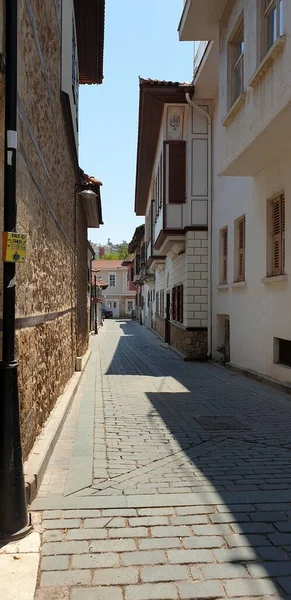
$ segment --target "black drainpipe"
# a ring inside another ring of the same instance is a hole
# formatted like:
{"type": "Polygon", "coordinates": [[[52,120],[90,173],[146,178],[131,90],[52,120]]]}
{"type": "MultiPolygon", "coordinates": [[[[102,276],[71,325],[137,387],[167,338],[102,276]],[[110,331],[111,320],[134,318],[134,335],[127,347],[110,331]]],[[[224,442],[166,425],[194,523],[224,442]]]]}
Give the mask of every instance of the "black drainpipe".
{"type": "MultiPolygon", "coordinates": [[[[0,541],[22,538],[29,530],[23,469],[20,427],[20,417],[17,372],[18,363],[15,354],[15,287],[16,267],[14,262],[3,262],[3,326],[2,359],[0,363],[0,541]]],[[[17,144],[17,48],[18,26],[18,0],[6,0],[6,15],[5,36],[6,50],[5,54],[6,66],[5,97],[5,144],[4,167],[4,232],[16,232],[16,166],[17,144]]]]}

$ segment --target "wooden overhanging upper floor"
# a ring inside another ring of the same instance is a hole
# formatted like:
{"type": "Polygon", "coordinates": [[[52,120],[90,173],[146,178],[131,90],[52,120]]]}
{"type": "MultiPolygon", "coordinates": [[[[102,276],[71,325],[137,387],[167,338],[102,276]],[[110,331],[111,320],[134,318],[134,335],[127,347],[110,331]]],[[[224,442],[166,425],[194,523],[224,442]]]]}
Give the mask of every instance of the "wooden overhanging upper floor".
{"type": "MultiPolygon", "coordinates": [[[[140,98],[139,99],[139,111],[138,134],[136,174],[135,205],[135,211],[137,215],[144,216],[145,214],[150,192],[153,171],[164,110],[165,104],[187,104],[186,95],[193,92],[193,84],[145,79],[140,78],[139,85],[140,98]]],[[[170,151],[181,158],[185,151],[181,144],[177,142],[176,149],[170,151]]]]}
{"type": "Polygon", "coordinates": [[[75,17],[76,23],[78,51],[79,67],[79,78],[80,84],[101,84],[103,80],[104,37],[105,23],[105,0],[74,0],[75,17]]]}

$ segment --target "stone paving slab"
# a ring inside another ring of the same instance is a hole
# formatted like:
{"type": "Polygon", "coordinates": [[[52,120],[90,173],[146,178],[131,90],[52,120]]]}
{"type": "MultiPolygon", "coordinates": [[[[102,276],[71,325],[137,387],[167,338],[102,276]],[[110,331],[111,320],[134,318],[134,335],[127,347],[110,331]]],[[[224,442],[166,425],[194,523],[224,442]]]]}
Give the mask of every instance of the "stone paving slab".
{"type": "Polygon", "coordinates": [[[179,357],[161,344],[153,334],[136,323],[121,320],[106,322],[101,335],[94,339],[89,369],[45,475],[46,479],[31,509],[40,513],[42,537],[42,558],[35,600],[161,600],[243,598],[262,600],[291,597],[291,400],[282,393],[209,364],[185,364],[179,357]],[[201,425],[206,418],[220,416],[228,423],[234,418],[248,428],[211,431],[201,425]]]}

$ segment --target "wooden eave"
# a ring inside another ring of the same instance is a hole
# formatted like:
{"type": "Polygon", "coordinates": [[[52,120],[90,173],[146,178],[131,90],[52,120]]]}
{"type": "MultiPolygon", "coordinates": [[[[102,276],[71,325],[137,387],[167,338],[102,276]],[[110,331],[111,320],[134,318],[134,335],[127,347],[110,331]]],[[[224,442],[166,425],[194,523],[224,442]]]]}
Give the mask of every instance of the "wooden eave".
{"type": "Polygon", "coordinates": [[[79,65],[79,78],[80,84],[101,84],[103,80],[104,39],[105,25],[105,0],[74,0],[76,26],[77,34],[78,55],[79,65]]]}
{"type": "Polygon", "coordinates": [[[152,172],[158,141],[163,113],[164,105],[173,103],[186,104],[186,93],[193,93],[193,84],[187,83],[171,82],[140,79],[139,119],[138,128],[137,160],[136,169],[135,213],[140,216],[144,216],[150,188],[152,172]]]}

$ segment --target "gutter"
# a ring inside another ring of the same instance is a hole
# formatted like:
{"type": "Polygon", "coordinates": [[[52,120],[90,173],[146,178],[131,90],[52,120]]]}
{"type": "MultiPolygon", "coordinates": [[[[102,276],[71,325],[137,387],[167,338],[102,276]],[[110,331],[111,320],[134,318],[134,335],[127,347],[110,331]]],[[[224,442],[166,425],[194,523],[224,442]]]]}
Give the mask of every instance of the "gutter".
{"type": "Polygon", "coordinates": [[[207,344],[208,347],[207,356],[210,357],[212,353],[212,259],[212,194],[212,121],[210,115],[194,102],[190,97],[189,93],[186,93],[186,100],[190,106],[204,117],[206,116],[208,123],[208,318],[207,335],[208,339],[207,344]]]}

